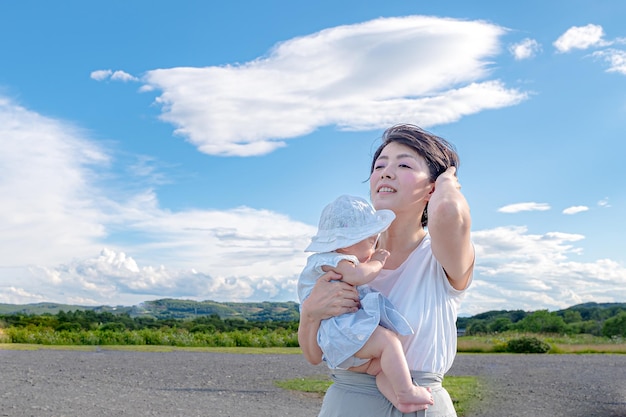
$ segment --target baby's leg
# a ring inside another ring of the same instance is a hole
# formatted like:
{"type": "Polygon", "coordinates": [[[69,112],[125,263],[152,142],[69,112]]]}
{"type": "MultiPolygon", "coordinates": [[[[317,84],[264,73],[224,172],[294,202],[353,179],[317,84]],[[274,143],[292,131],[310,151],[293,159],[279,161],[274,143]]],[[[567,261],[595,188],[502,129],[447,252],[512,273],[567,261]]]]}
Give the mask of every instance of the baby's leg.
{"type": "Polygon", "coordinates": [[[385,397],[390,400],[397,409],[403,413],[412,413],[418,411],[427,409],[429,405],[433,404],[432,396],[429,388],[424,388],[419,386],[413,385],[413,393],[408,393],[402,396],[394,391],[391,382],[385,373],[381,371],[376,377],[376,383],[378,388],[385,397]]]}
{"type": "Polygon", "coordinates": [[[432,396],[429,389],[414,385],[408,367],[401,344],[395,333],[379,325],[370,338],[359,352],[355,356],[366,359],[379,358],[381,371],[376,376],[378,388],[402,413],[408,413],[426,409],[429,404],[433,404],[432,396]]]}

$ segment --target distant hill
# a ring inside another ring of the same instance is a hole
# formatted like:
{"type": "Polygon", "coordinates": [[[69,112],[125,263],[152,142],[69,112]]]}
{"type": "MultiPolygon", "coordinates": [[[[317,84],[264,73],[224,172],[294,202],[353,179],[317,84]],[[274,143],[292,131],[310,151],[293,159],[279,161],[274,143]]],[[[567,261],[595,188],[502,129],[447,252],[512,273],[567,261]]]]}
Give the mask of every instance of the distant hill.
{"type": "Polygon", "coordinates": [[[133,306],[86,306],[49,303],[40,303],[20,305],[12,304],[0,304],[0,315],[18,314],[35,315],[49,314],[54,315],[60,311],[91,310],[99,313],[108,312],[119,314],[127,313],[132,317],[152,317],[156,319],[189,319],[216,314],[222,319],[233,318],[239,318],[252,321],[295,321],[299,319],[299,305],[294,302],[250,302],[246,303],[205,301],[201,301],[174,299],[162,299],[149,301],[133,306]]]}
{"type": "MultiPolygon", "coordinates": [[[[49,303],[41,303],[20,305],[12,304],[0,304],[0,315],[21,314],[33,315],[56,314],[60,311],[92,310],[98,313],[107,312],[118,314],[126,313],[133,317],[152,317],[159,320],[164,319],[190,319],[217,314],[222,319],[240,318],[251,321],[297,321],[299,317],[299,304],[292,302],[250,302],[242,303],[232,302],[200,301],[176,299],[160,299],[146,302],[133,306],[86,306],[49,303]]],[[[575,311],[581,314],[582,320],[603,320],[620,310],[626,311],[626,303],[599,303],[591,302],[572,306],[555,312],[561,316],[570,311],[575,311]]],[[[458,317],[458,327],[463,328],[473,320],[488,320],[499,317],[508,317],[512,322],[516,322],[531,312],[520,310],[494,310],[467,317],[458,317]]]]}
{"type": "Polygon", "coordinates": [[[587,302],[589,303],[584,303],[572,306],[567,308],[566,310],[576,310],[597,309],[626,308],[626,303],[605,303],[587,302]]]}

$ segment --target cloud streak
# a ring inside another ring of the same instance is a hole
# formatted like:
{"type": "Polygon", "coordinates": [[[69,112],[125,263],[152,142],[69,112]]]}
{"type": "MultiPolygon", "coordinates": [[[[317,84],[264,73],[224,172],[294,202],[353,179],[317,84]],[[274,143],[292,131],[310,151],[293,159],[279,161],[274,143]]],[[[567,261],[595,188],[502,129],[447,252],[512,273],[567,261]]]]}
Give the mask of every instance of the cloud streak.
{"type": "Polygon", "coordinates": [[[608,67],[607,72],[615,72],[626,76],[626,51],[609,48],[605,50],[601,51],[597,51],[593,53],[594,57],[600,58],[609,64],[609,69],[608,67]]]}
{"type": "Polygon", "coordinates": [[[569,207],[563,210],[563,214],[567,214],[569,215],[576,214],[582,212],[588,211],[590,209],[586,206],[571,206],[573,207],[569,207]]]}
{"type": "Polygon", "coordinates": [[[546,203],[526,202],[522,203],[518,203],[505,206],[498,209],[498,212],[505,213],[515,213],[527,211],[546,211],[551,209],[550,205],[546,203]]]}

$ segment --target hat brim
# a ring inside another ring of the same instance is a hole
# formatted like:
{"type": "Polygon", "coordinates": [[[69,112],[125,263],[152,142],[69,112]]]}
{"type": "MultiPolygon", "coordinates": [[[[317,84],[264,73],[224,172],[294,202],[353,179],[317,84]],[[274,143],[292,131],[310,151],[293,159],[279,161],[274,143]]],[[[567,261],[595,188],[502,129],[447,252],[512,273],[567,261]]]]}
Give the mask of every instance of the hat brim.
{"type": "Polygon", "coordinates": [[[310,243],[305,250],[305,252],[330,252],[342,248],[351,246],[370,237],[383,232],[388,228],[395,218],[395,213],[387,209],[382,209],[375,212],[376,220],[364,227],[354,228],[349,228],[333,229],[322,232],[312,238],[310,243]]]}

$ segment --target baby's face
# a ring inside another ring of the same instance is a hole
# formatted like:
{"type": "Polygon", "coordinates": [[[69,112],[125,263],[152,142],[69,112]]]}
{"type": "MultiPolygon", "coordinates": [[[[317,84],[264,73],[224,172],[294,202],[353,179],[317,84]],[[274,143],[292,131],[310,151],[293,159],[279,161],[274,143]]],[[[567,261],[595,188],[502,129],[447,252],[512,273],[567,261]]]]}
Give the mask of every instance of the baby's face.
{"type": "Polygon", "coordinates": [[[375,245],[379,235],[374,235],[349,247],[343,249],[341,253],[346,253],[355,256],[359,259],[359,262],[367,262],[375,251],[375,245]]]}

